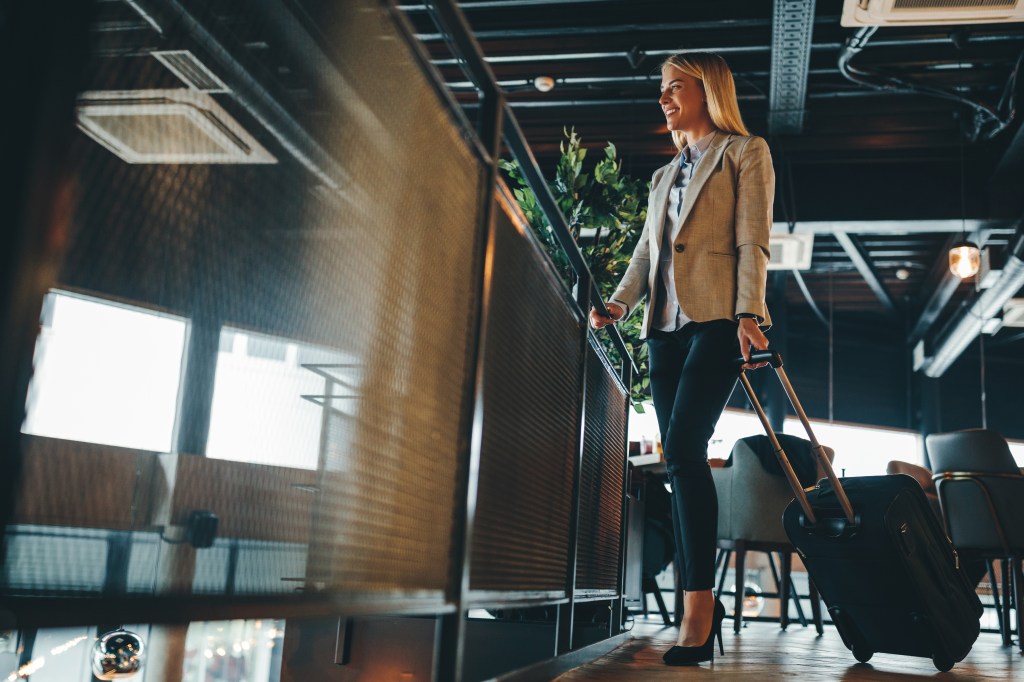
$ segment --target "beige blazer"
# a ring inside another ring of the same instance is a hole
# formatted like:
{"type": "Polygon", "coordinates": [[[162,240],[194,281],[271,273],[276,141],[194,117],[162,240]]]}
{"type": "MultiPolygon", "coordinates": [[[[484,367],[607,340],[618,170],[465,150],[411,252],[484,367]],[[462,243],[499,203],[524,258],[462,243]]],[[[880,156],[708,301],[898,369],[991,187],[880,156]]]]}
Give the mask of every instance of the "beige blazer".
{"type": "MultiPolygon", "coordinates": [[[[701,158],[685,191],[681,212],[682,225],[674,242],[673,267],[677,298],[684,314],[693,321],[702,322],[718,319],[733,319],[737,313],[753,313],[763,319],[762,327],[770,326],[771,322],[765,301],[770,229],[773,221],[774,175],[769,149],[763,138],[716,132],[710,146],[701,158]]],[[[679,171],[679,154],[671,162],[657,171],[653,176],[646,222],[628,267],[612,299],[626,304],[630,315],[644,296],[654,296],[662,234],[665,229],[669,194],[679,171]]],[[[646,338],[651,328],[653,311],[659,302],[649,301],[644,317],[641,338],[646,338]]]]}

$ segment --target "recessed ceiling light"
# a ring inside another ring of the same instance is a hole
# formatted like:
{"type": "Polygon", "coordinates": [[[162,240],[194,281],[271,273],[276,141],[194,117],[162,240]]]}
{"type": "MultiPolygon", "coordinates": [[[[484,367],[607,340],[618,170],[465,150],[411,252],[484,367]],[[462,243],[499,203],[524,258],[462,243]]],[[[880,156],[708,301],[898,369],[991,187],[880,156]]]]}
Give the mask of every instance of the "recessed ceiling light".
{"type": "Polygon", "coordinates": [[[537,76],[534,81],[534,85],[539,92],[548,92],[554,88],[555,84],[555,79],[549,76],[537,76]]]}

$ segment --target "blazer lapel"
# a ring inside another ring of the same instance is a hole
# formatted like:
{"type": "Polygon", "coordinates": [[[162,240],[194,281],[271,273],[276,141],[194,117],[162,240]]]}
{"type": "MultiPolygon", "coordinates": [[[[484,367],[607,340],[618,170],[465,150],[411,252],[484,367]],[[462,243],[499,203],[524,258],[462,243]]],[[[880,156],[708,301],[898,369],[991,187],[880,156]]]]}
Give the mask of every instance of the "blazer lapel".
{"type": "Polygon", "coordinates": [[[679,171],[679,161],[680,155],[677,154],[661,177],[656,187],[653,188],[648,210],[648,215],[655,218],[653,234],[652,252],[656,253],[660,251],[666,221],[668,203],[670,191],[674,185],[679,171]]]}
{"type": "Polygon", "coordinates": [[[684,193],[683,202],[681,209],[681,225],[685,225],[696,199],[713,170],[720,163],[726,144],[730,138],[728,134],[720,132],[716,132],[710,146],[699,161],[692,177],[684,193]]]}

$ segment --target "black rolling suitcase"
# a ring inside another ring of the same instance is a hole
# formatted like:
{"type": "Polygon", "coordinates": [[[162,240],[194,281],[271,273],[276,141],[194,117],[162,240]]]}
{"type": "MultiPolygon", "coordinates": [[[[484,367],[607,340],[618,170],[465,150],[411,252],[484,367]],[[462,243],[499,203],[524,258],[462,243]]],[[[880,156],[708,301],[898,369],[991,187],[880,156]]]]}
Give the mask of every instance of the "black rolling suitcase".
{"type": "Polygon", "coordinates": [[[828,476],[811,489],[802,489],[743,371],[739,378],[766,431],[797,498],[784,510],[784,527],[827,606],[840,637],[858,661],[865,662],[876,652],[931,658],[936,668],[945,672],[968,654],[979,634],[982,606],[971,583],[960,566],[957,553],[934,515],[919,484],[909,476],[901,475],[837,478],[813,432],[785,372],[778,352],[755,352],[753,360],[771,362],[828,476]]]}

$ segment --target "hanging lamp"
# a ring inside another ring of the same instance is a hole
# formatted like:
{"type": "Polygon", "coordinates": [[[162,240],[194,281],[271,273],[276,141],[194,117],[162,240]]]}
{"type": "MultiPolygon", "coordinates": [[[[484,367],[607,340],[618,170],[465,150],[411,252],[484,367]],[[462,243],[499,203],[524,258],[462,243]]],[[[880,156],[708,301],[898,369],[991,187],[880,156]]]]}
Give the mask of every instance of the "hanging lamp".
{"type": "Polygon", "coordinates": [[[962,235],[961,240],[955,243],[949,250],[948,259],[950,271],[962,280],[976,275],[980,268],[981,256],[979,246],[966,238],[966,178],[964,140],[964,134],[961,130],[960,139],[960,203],[962,227],[962,235]]]}

